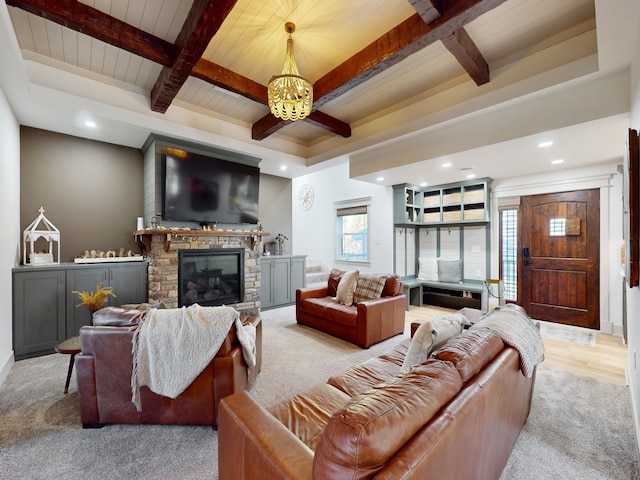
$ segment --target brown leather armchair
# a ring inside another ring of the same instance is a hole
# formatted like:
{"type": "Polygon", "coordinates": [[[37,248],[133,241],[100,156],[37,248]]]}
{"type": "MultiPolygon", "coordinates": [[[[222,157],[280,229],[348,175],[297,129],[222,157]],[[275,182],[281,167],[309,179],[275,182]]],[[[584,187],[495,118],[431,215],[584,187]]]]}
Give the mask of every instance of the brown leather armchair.
{"type": "MultiPolygon", "coordinates": [[[[219,400],[238,391],[248,390],[251,382],[240,344],[237,338],[236,329],[232,327],[215,357],[186,390],[174,399],[156,394],[146,387],[141,387],[140,392],[142,410],[138,411],[132,402],[131,376],[132,372],[132,338],[137,326],[137,319],[129,320],[121,318],[110,325],[83,326],[80,331],[81,343],[81,353],[76,356],[76,372],[82,424],[84,428],[95,428],[110,424],[139,424],[217,425],[219,400]]],[[[260,317],[245,317],[243,323],[254,323],[256,327],[256,366],[252,373],[257,374],[261,367],[262,328],[260,317]]],[[[132,311],[131,316],[141,316],[139,312],[132,311]]]]}

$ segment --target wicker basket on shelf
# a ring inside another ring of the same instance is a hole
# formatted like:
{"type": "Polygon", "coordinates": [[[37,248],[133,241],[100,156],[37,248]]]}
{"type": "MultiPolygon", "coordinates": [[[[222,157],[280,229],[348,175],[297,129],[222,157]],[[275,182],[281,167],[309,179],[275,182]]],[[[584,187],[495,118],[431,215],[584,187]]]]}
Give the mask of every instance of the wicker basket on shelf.
{"type": "Polygon", "coordinates": [[[464,210],[464,220],[484,220],[485,216],[485,210],[483,209],[467,209],[469,210],[464,210]]]}

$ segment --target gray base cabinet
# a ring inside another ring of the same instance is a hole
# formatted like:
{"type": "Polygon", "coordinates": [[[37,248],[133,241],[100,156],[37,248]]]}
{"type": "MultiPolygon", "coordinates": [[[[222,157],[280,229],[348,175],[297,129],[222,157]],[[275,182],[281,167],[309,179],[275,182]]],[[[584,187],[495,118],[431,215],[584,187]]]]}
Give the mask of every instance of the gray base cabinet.
{"type": "Polygon", "coordinates": [[[83,306],[77,307],[81,300],[73,291],[95,291],[97,284],[102,281],[103,287],[112,287],[115,297],[109,297],[107,306],[117,306],[125,304],[146,302],[148,297],[147,280],[147,262],[135,262],[130,263],[96,264],[61,264],[49,266],[33,267],[26,266],[13,268],[13,347],[16,360],[52,353],[54,345],[64,339],[78,335],[81,326],[91,324],[90,312],[83,306]]]}
{"type": "Polygon", "coordinates": [[[261,309],[274,308],[294,304],[295,302],[295,292],[297,288],[303,288],[306,284],[306,256],[282,255],[284,256],[265,256],[261,257],[261,286],[260,293],[261,309]]]}

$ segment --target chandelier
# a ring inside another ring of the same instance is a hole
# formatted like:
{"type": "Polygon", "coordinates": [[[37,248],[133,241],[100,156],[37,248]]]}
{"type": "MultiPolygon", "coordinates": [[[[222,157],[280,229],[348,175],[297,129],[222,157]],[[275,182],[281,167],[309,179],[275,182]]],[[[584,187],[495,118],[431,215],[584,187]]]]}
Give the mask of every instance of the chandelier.
{"type": "Polygon", "coordinates": [[[274,75],[271,79],[268,85],[268,104],[273,115],[284,120],[289,120],[293,121],[305,118],[310,114],[313,100],[313,87],[308,81],[299,75],[294,56],[294,45],[291,35],[295,30],[295,25],[288,21],[285,25],[285,30],[289,35],[287,45],[285,61],[281,75],[274,75]]]}

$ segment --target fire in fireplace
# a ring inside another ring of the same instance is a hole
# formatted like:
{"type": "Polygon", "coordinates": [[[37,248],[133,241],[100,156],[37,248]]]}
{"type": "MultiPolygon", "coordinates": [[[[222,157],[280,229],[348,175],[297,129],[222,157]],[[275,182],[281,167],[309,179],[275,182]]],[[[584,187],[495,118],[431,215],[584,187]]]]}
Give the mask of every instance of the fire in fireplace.
{"type": "Polygon", "coordinates": [[[204,306],[232,305],[243,301],[244,291],[244,248],[223,248],[221,249],[184,249],[178,251],[178,306],[188,306],[195,303],[204,306]]]}

